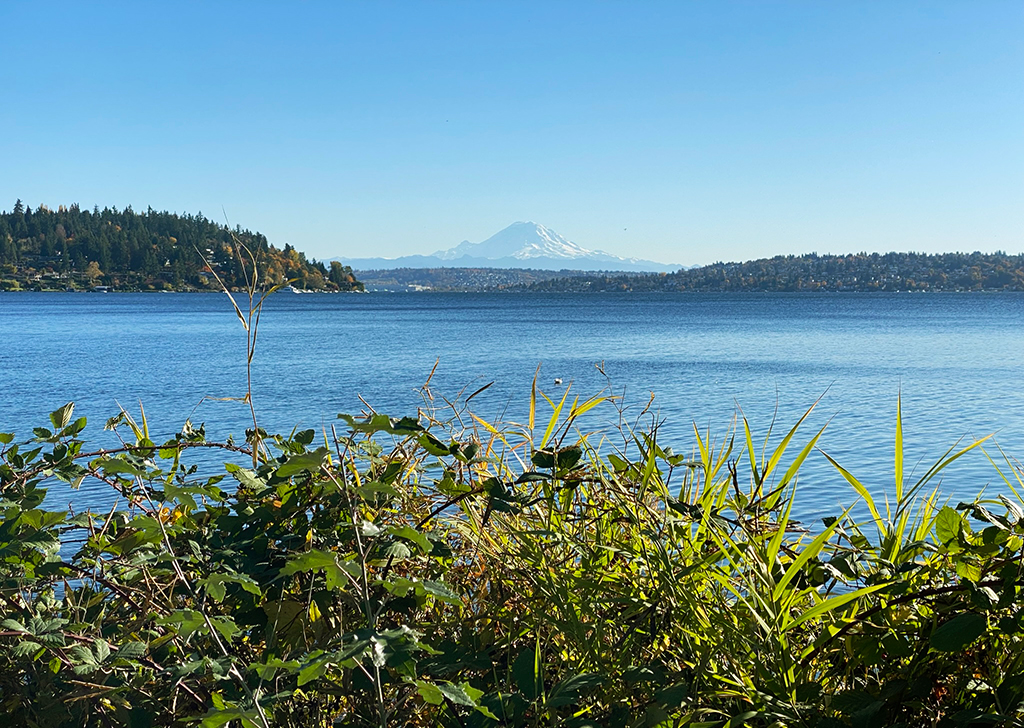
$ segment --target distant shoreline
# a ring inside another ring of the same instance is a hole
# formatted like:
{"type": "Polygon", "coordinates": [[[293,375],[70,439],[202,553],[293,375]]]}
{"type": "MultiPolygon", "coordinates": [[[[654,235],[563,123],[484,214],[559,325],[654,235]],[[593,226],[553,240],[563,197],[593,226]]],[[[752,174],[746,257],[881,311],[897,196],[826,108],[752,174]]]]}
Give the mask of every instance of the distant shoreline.
{"type": "MultiPolygon", "coordinates": [[[[630,295],[634,294],[653,295],[784,295],[800,296],[908,294],[1024,294],[1024,289],[993,288],[975,289],[919,289],[915,290],[895,289],[849,290],[820,289],[812,290],[672,290],[597,290],[583,291],[561,290],[535,290],[518,288],[492,289],[427,289],[416,290],[380,290],[344,291],[310,290],[303,293],[330,295],[354,294],[365,295],[434,295],[457,294],[508,295],[539,295],[584,296],[599,294],[616,295],[630,295]]],[[[0,294],[65,294],[72,295],[93,294],[99,296],[110,294],[130,295],[177,294],[202,294],[223,295],[224,291],[196,289],[189,290],[111,290],[104,292],[84,290],[71,291],[55,289],[34,290],[30,289],[0,290],[0,294]]],[[[241,289],[233,289],[231,293],[247,293],[241,289]]],[[[277,292],[275,296],[289,297],[287,293],[277,292]]]]}

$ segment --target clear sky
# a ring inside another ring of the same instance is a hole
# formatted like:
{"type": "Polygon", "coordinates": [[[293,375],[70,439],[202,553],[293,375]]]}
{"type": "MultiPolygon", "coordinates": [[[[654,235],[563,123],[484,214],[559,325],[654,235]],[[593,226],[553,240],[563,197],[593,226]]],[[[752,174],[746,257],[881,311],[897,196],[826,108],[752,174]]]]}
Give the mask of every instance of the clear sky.
{"type": "Polygon", "coordinates": [[[467,239],[478,242],[516,220],[536,220],[588,248],[685,264],[806,252],[998,250],[1024,253],[1024,2],[854,2],[527,2],[58,2],[2,0],[0,18],[0,206],[79,204],[198,212],[266,233],[274,244],[289,242],[314,257],[426,254],[467,239]]]}

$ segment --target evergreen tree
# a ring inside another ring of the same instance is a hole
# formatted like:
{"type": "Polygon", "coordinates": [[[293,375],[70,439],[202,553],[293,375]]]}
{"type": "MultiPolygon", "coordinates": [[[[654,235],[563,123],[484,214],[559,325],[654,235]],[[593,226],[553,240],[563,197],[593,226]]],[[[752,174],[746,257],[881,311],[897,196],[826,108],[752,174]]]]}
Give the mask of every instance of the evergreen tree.
{"type": "MultiPolygon", "coordinates": [[[[218,287],[209,270],[203,275],[205,264],[196,249],[201,251],[228,287],[244,286],[245,276],[236,256],[235,238],[256,254],[267,274],[266,280],[280,280],[282,270],[312,288],[327,287],[324,265],[309,261],[289,244],[283,251],[269,244],[265,236],[237,227],[233,231],[199,215],[180,215],[148,209],[138,214],[129,206],[120,211],[112,207],[82,211],[78,205],[60,206],[54,212],[41,205],[35,211],[18,199],[12,212],[0,212],[0,265],[13,267],[15,280],[27,280],[30,274],[56,277],[57,272],[66,272],[83,276],[90,263],[96,264],[92,271],[101,270],[110,283],[128,289],[160,288],[166,282],[203,288],[218,287]]],[[[338,286],[344,288],[357,288],[361,286],[353,277],[338,286]]]]}

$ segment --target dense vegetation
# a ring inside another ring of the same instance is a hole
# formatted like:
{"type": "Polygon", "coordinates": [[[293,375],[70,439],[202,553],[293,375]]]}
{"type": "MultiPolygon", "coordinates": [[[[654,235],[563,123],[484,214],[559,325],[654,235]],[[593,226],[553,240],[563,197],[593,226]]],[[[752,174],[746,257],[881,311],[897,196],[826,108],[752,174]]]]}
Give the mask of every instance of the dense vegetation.
{"type": "Polygon", "coordinates": [[[586,272],[566,270],[554,271],[530,269],[476,268],[450,268],[406,268],[357,271],[359,278],[372,290],[404,291],[429,290],[441,292],[494,291],[525,287],[537,282],[560,278],[594,275],[586,272]]]}
{"type": "MultiPolygon", "coordinates": [[[[488,423],[458,408],[397,420],[378,414],[341,418],[337,431],[270,436],[254,428],[243,442],[211,443],[191,424],[168,442],[153,443],[146,422],[122,412],[107,425],[123,436],[123,448],[90,451],[69,404],[26,441],[0,434],[0,713],[19,726],[169,726],[191,721],[206,726],[758,726],[1018,726],[1024,724],[1024,509],[1018,498],[945,506],[929,487],[943,467],[963,452],[951,452],[916,482],[906,482],[898,427],[894,501],[876,502],[854,474],[836,464],[836,475],[864,499],[872,515],[860,522],[848,511],[807,527],[790,521],[800,464],[814,453],[819,432],[798,447],[794,429],[761,456],[743,420],[735,437],[694,433],[693,454],[675,453],[656,438],[657,428],[626,427],[619,442],[595,442],[576,431],[577,418],[608,399],[550,401],[549,415],[535,421],[536,393],[527,424],[488,423]],[[98,513],[44,509],[45,485],[55,478],[79,487],[107,487],[118,506],[98,513]],[[190,460],[214,448],[224,454],[224,472],[203,475],[190,460]]],[[[1021,472],[1007,461],[1001,472],[1019,487],[1021,472]]]]}
{"type": "Polygon", "coordinates": [[[75,290],[106,286],[115,290],[219,290],[217,275],[232,289],[245,288],[244,276],[235,249],[240,241],[257,256],[268,283],[275,285],[292,280],[296,287],[314,290],[357,290],[362,288],[349,267],[333,261],[329,267],[286,245],[283,250],[269,244],[264,235],[215,223],[200,215],[181,215],[149,209],[143,213],[113,208],[81,210],[78,205],[62,206],[55,211],[41,206],[34,210],[18,201],[12,212],[0,213],[0,290],[75,290]]]}
{"type": "Polygon", "coordinates": [[[719,263],[661,275],[609,274],[558,278],[529,284],[528,290],[557,291],[694,291],[709,292],[754,291],[777,292],[804,291],[923,291],[1024,290],[1024,255],[965,253],[926,254],[893,252],[884,254],[817,255],[779,256],[740,263],[719,263]]]}

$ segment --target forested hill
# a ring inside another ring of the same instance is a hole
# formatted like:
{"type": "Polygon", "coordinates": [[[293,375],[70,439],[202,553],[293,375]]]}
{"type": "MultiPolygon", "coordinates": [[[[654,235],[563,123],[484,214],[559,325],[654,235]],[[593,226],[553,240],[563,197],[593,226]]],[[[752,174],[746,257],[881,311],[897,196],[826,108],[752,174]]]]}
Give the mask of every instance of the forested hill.
{"type": "Polygon", "coordinates": [[[569,277],[536,282],[524,288],[537,291],[807,291],[895,291],[1024,290],[1024,255],[986,254],[976,252],[936,254],[908,253],[780,256],[739,263],[718,263],[668,274],[652,275],[618,275],[612,274],[569,277]]]}
{"type": "Polygon", "coordinates": [[[0,290],[36,289],[79,290],[105,286],[115,290],[209,290],[218,288],[214,272],[231,288],[244,286],[242,272],[232,248],[236,238],[257,255],[265,279],[275,284],[294,279],[295,287],[316,290],[362,290],[362,285],[348,267],[332,261],[330,268],[286,244],[282,250],[270,244],[262,234],[215,223],[201,215],[182,215],[152,210],[137,213],[130,207],[81,210],[77,204],[52,210],[42,205],[34,210],[18,201],[12,212],[0,212],[0,290]]]}

